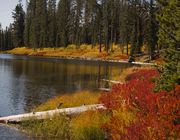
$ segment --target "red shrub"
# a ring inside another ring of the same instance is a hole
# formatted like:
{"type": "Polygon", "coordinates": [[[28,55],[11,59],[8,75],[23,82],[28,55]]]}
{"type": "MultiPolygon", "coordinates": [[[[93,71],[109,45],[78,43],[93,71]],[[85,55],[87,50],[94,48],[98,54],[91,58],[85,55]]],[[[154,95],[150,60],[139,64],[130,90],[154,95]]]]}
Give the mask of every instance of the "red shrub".
{"type": "Polygon", "coordinates": [[[130,79],[126,84],[113,86],[112,92],[109,94],[105,94],[100,98],[100,102],[102,102],[109,110],[113,112],[115,111],[119,111],[120,108],[125,107],[125,111],[126,110],[133,112],[136,116],[133,121],[130,122],[128,126],[127,123],[125,126],[123,122],[116,122],[121,120],[120,118],[116,118],[117,116],[112,115],[112,119],[104,126],[109,131],[111,136],[114,140],[118,139],[133,140],[145,139],[149,140],[153,139],[154,140],[171,138],[172,139],[179,138],[178,135],[179,125],[174,125],[174,121],[179,118],[179,108],[180,106],[178,100],[179,100],[180,86],[178,86],[175,90],[168,93],[164,91],[157,93],[153,93],[152,91],[155,86],[151,81],[151,78],[158,75],[157,71],[151,70],[142,70],[134,74],[129,75],[130,79]],[[120,132],[119,129],[120,123],[126,130],[124,133],[120,132]]]}
{"type": "Polygon", "coordinates": [[[131,81],[129,80],[138,79],[144,79],[148,80],[154,77],[158,77],[159,75],[159,74],[156,70],[152,69],[143,69],[141,70],[140,70],[137,72],[130,74],[126,77],[126,80],[131,81]]]}

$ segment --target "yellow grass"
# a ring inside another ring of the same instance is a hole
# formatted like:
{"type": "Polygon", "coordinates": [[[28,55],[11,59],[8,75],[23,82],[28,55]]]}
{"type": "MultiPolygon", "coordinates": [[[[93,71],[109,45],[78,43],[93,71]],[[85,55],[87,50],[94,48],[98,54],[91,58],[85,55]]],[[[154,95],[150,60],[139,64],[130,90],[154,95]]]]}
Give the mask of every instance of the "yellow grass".
{"type": "Polygon", "coordinates": [[[51,99],[45,103],[36,108],[36,111],[44,111],[49,110],[56,109],[59,104],[62,103],[61,108],[63,108],[79,106],[86,104],[86,105],[93,104],[97,104],[98,102],[98,98],[99,100],[100,94],[98,93],[92,93],[88,91],[80,91],[82,92],[78,92],[71,95],[68,95],[58,96],[52,99],[51,99]]]}
{"type": "Polygon", "coordinates": [[[71,120],[71,127],[73,140],[100,140],[105,139],[105,132],[102,128],[102,125],[106,123],[109,119],[109,115],[106,113],[102,111],[87,111],[89,112],[85,112],[73,117],[71,120]]]}
{"type": "MultiPolygon", "coordinates": [[[[12,50],[6,51],[6,53],[21,55],[39,56],[52,57],[58,57],[69,58],[67,57],[80,58],[82,59],[87,58],[91,58],[91,59],[95,58],[99,58],[103,60],[128,60],[129,56],[127,54],[126,46],[123,46],[115,44],[110,45],[110,50],[108,53],[105,51],[105,47],[106,46],[102,45],[102,52],[99,52],[99,48],[100,46],[98,44],[94,46],[86,44],[83,44],[78,47],[78,46],[71,44],[66,47],[52,48],[41,48],[36,49],[24,47],[18,48],[16,48],[12,50]],[[124,53],[123,51],[124,49],[124,53]]],[[[140,61],[143,62],[147,59],[148,55],[145,56],[137,57],[136,56],[136,61],[140,61]],[[146,58],[145,60],[143,59],[146,58]]],[[[148,46],[144,45],[141,50],[143,52],[147,52],[147,47],[148,46]]],[[[130,54],[131,45],[128,45],[129,50],[128,54],[130,54]]],[[[161,59],[160,61],[157,61],[157,63],[162,63],[161,59]]]]}
{"type": "Polygon", "coordinates": [[[41,56],[52,57],[67,57],[84,58],[94,58],[109,59],[113,59],[120,60],[124,59],[124,60],[128,59],[128,56],[126,54],[122,54],[121,47],[117,45],[112,44],[111,50],[109,54],[107,54],[104,47],[102,47],[102,51],[100,54],[99,49],[99,45],[94,46],[85,44],[83,44],[79,47],[78,47],[74,45],[69,45],[65,48],[61,47],[62,48],[46,48],[36,49],[24,47],[18,48],[11,50],[5,52],[12,54],[25,55],[41,56]]]}
{"type": "MultiPolygon", "coordinates": [[[[36,136],[44,138],[49,138],[51,137],[63,139],[84,140],[91,140],[93,139],[100,140],[105,138],[105,132],[102,128],[101,126],[106,122],[109,120],[109,115],[104,111],[88,111],[86,112],[70,116],[71,117],[61,114],[54,116],[50,121],[49,119],[40,121],[36,120],[32,120],[23,122],[21,126],[23,130],[24,128],[28,133],[33,136],[36,136]]],[[[98,102],[100,95],[99,93],[94,93],[87,91],[81,91],[83,92],[78,92],[71,95],[65,95],[56,97],[50,100],[36,108],[36,111],[42,111],[46,110],[55,109],[59,103],[63,103],[64,104],[60,107],[62,108],[78,106],[85,104],[94,104],[98,103],[98,102]]]]}

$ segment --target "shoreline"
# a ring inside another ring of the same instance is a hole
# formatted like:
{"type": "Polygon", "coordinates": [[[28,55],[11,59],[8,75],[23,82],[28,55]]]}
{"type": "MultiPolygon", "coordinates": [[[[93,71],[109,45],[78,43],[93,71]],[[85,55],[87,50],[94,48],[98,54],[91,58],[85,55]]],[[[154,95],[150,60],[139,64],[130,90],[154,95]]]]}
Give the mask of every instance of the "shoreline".
{"type": "Polygon", "coordinates": [[[108,53],[105,50],[105,48],[102,49],[102,52],[99,52],[99,47],[97,46],[96,45],[93,49],[91,45],[82,45],[78,48],[74,45],[70,45],[65,48],[64,47],[54,48],[39,48],[35,49],[26,47],[18,47],[11,50],[3,51],[0,53],[4,54],[8,54],[24,56],[31,57],[47,58],[50,59],[61,59],[74,60],[93,61],[104,62],[115,63],[119,63],[143,65],[152,65],[152,66],[156,65],[156,60],[154,61],[149,61],[149,57],[146,53],[145,55],[144,53],[139,56],[136,57],[135,62],[129,63],[129,55],[128,55],[124,52],[123,54],[122,51],[118,46],[114,46],[112,50],[108,53]]]}
{"type": "Polygon", "coordinates": [[[6,53],[0,53],[3,54],[11,55],[20,56],[25,56],[31,58],[29,57],[35,58],[46,59],[50,59],[58,61],[59,60],[73,60],[82,61],[97,62],[114,63],[129,64],[136,65],[147,66],[154,66],[158,65],[156,63],[152,63],[137,61],[130,63],[127,61],[129,60],[117,59],[106,59],[91,57],[86,57],[70,56],[51,56],[45,55],[47,56],[41,55],[42,56],[38,55],[34,55],[24,54],[19,54],[4,52],[6,53]]]}
{"type": "MultiPolygon", "coordinates": [[[[115,60],[104,60],[98,59],[98,60],[93,58],[89,59],[91,58],[87,59],[86,58],[84,59],[80,58],[76,58],[72,57],[74,58],[70,57],[69,58],[63,57],[65,58],[57,57],[48,57],[44,56],[46,57],[42,56],[31,56],[33,55],[29,56],[30,57],[34,57],[41,58],[50,59],[48,58],[53,59],[64,59],[79,60],[90,61],[94,61],[109,62],[114,63],[114,61],[115,60]]],[[[20,125],[12,125],[6,124],[3,126],[5,126],[20,132],[20,133],[24,134],[29,137],[29,136],[31,137],[30,133],[28,131],[28,127],[27,130],[25,129],[20,125]]],[[[121,63],[124,61],[118,60],[115,61],[117,63],[121,63]]],[[[27,56],[28,58],[28,55],[19,55],[20,56],[27,56]]],[[[57,96],[56,97],[51,99],[53,101],[57,96]]],[[[11,55],[16,55],[18,56],[17,54],[13,54],[11,55]]],[[[43,104],[47,103],[49,102],[46,102],[43,104]]],[[[72,97],[71,95],[70,97],[72,97]]]]}

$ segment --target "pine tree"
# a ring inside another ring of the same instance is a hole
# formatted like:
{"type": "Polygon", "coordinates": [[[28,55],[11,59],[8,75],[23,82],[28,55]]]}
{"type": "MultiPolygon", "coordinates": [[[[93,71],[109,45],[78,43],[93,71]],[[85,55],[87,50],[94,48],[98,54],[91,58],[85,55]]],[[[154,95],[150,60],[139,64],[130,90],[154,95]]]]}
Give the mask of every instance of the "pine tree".
{"type": "Polygon", "coordinates": [[[91,43],[91,37],[90,28],[89,28],[91,25],[91,9],[90,0],[85,0],[84,7],[84,17],[83,18],[84,22],[83,29],[83,42],[89,44],[91,43]]]}
{"type": "Polygon", "coordinates": [[[133,31],[131,45],[131,54],[129,55],[133,56],[134,54],[134,52],[135,54],[138,47],[139,47],[137,43],[138,41],[138,23],[136,22],[138,22],[137,7],[138,3],[137,0],[135,0],[135,2],[134,0],[132,4],[133,18],[133,31]]]}
{"type": "Polygon", "coordinates": [[[31,29],[32,19],[31,14],[32,12],[30,8],[31,8],[30,5],[30,4],[27,0],[26,2],[26,8],[27,6],[25,17],[25,22],[24,37],[24,43],[26,47],[32,47],[30,44],[30,35],[31,29]]]}
{"type": "Polygon", "coordinates": [[[37,29],[39,32],[39,42],[38,40],[39,44],[38,45],[40,48],[47,47],[47,0],[37,0],[36,3],[37,4],[36,11],[36,17],[37,21],[36,19],[38,25],[36,26],[38,26],[37,29]]]}
{"type": "Polygon", "coordinates": [[[40,48],[47,47],[48,37],[47,31],[48,27],[47,20],[47,0],[30,0],[28,4],[27,10],[26,21],[26,26],[27,26],[25,30],[25,34],[26,42],[30,42],[28,43],[31,47],[36,48],[40,48]]]}
{"type": "Polygon", "coordinates": [[[180,5],[179,1],[175,0],[167,1],[162,0],[158,0],[159,9],[159,13],[158,14],[157,19],[159,23],[159,31],[158,36],[159,38],[158,43],[163,49],[164,47],[164,58],[166,63],[165,64],[163,67],[161,76],[158,82],[159,86],[158,85],[158,89],[172,90],[178,84],[180,84],[180,5]]]}
{"type": "Polygon", "coordinates": [[[101,1],[97,1],[96,5],[97,3],[97,22],[98,30],[97,28],[98,36],[97,34],[98,39],[97,43],[99,43],[99,52],[102,52],[102,34],[103,30],[102,32],[103,28],[103,22],[102,24],[103,18],[103,9],[101,3],[100,5],[101,1]]]}
{"type": "Polygon", "coordinates": [[[27,12],[28,16],[27,14],[26,17],[27,19],[25,20],[29,20],[29,25],[26,25],[26,32],[25,36],[26,34],[28,38],[26,39],[29,39],[29,46],[35,49],[39,47],[39,42],[38,44],[39,38],[39,34],[40,30],[39,32],[38,22],[37,22],[38,20],[36,10],[36,0],[30,0],[28,4],[27,12]],[[29,34],[29,38],[28,36],[29,34]]]}
{"type": "Polygon", "coordinates": [[[56,35],[57,31],[56,18],[56,0],[49,0],[48,3],[47,12],[48,10],[47,14],[48,12],[48,47],[55,47],[56,45],[56,35]]]}
{"type": "Polygon", "coordinates": [[[109,4],[110,6],[110,1],[108,0],[104,0],[102,4],[103,8],[103,32],[104,34],[103,35],[105,48],[107,53],[109,53],[109,48],[110,50],[109,43],[109,36],[110,34],[109,29],[110,25],[109,18],[110,14],[109,16],[110,9],[109,4]]]}
{"type": "Polygon", "coordinates": [[[149,24],[148,22],[149,26],[149,32],[148,39],[149,49],[150,55],[150,59],[153,60],[155,59],[155,53],[157,42],[157,27],[158,29],[157,24],[157,22],[155,18],[155,11],[156,13],[155,9],[156,11],[155,7],[154,0],[150,0],[150,8],[149,12],[150,10],[149,14],[150,12],[149,19],[149,24]]]}
{"type": "Polygon", "coordinates": [[[120,2],[122,1],[119,2],[119,7],[122,7],[120,8],[119,9],[119,14],[120,12],[118,21],[119,23],[118,42],[120,44],[123,46],[122,52],[124,52],[124,47],[126,44],[126,54],[129,55],[129,47],[128,47],[130,43],[131,39],[131,38],[133,27],[132,25],[133,21],[132,15],[133,15],[131,10],[131,6],[129,2],[124,1],[120,2]]]}
{"type": "Polygon", "coordinates": [[[15,47],[13,41],[13,29],[14,31],[13,26],[14,25],[10,24],[8,29],[7,30],[7,36],[8,44],[6,49],[10,50],[14,48],[15,47]]]}
{"type": "Polygon", "coordinates": [[[14,39],[13,43],[14,41],[14,46],[16,47],[20,47],[24,46],[24,18],[25,14],[23,10],[23,7],[20,0],[19,3],[16,7],[13,13],[12,13],[14,21],[13,26],[14,39]]]}
{"type": "Polygon", "coordinates": [[[82,41],[81,39],[82,35],[82,24],[81,19],[82,21],[82,15],[83,1],[81,0],[76,0],[75,11],[76,11],[75,18],[75,44],[79,47],[82,41]]]}
{"type": "Polygon", "coordinates": [[[0,22],[0,50],[2,50],[2,38],[3,40],[2,35],[2,26],[0,22]]]}
{"type": "Polygon", "coordinates": [[[69,22],[70,6],[70,0],[63,0],[59,1],[57,14],[57,18],[58,32],[58,36],[59,40],[58,38],[59,41],[58,46],[64,47],[68,47],[67,46],[69,42],[69,37],[68,39],[69,31],[69,25],[68,27],[69,22]]]}

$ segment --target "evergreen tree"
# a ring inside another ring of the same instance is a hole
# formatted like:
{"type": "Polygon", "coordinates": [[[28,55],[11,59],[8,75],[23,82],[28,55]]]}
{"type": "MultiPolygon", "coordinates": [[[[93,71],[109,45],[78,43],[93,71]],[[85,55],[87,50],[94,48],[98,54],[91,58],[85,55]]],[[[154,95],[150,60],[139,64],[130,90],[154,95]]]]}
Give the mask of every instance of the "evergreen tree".
{"type": "Polygon", "coordinates": [[[13,41],[13,29],[11,23],[9,27],[8,28],[7,26],[5,30],[2,29],[1,24],[0,25],[0,50],[9,50],[14,48],[13,41]]]}
{"type": "Polygon", "coordinates": [[[143,40],[142,31],[143,31],[142,27],[143,29],[142,24],[142,20],[141,16],[142,4],[141,0],[134,0],[130,3],[132,4],[132,9],[131,9],[133,12],[133,32],[132,37],[131,48],[132,46],[131,51],[131,56],[135,55],[133,54],[137,54],[141,53],[141,48],[143,44],[143,40]]]}
{"type": "Polygon", "coordinates": [[[15,47],[13,41],[13,25],[11,24],[10,24],[8,29],[7,27],[7,38],[8,42],[7,40],[8,44],[7,42],[7,48],[6,49],[10,50],[14,48],[15,47]]]}
{"type": "Polygon", "coordinates": [[[35,15],[37,27],[37,31],[38,31],[40,32],[36,32],[39,34],[38,47],[43,48],[43,47],[47,47],[47,1],[45,0],[37,0],[36,3],[36,15],[35,15]]]}
{"type": "Polygon", "coordinates": [[[38,17],[36,11],[36,0],[30,0],[28,4],[27,13],[29,15],[25,16],[27,17],[27,20],[29,20],[29,25],[26,26],[27,31],[27,35],[29,35],[28,40],[29,38],[29,43],[30,47],[33,47],[35,49],[39,47],[39,31],[40,33],[39,28],[39,26],[37,20],[38,22],[38,17]]]}
{"type": "Polygon", "coordinates": [[[159,39],[158,42],[159,45],[164,48],[164,58],[166,63],[165,64],[163,67],[161,76],[158,82],[159,85],[158,88],[159,89],[171,90],[174,89],[175,85],[180,84],[180,5],[179,1],[175,0],[168,1],[166,0],[158,0],[159,9],[159,13],[158,14],[157,19],[159,23],[159,31],[158,35],[159,39]]]}
{"type": "Polygon", "coordinates": [[[15,48],[16,47],[20,47],[24,46],[24,18],[25,14],[23,10],[23,7],[20,0],[19,3],[16,7],[13,13],[12,13],[14,21],[13,26],[13,35],[14,33],[13,37],[14,35],[13,39],[15,40],[13,40],[15,48]]]}
{"type": "Polygon", "coordinates": [[[58,38],[59,41],[58,46],[65,47],[68,45],[69,41],[68,34],[69,36],[69,25],[68,27],[69,22],[70,6],[70,0],[63,0],[59,1],[57,14],[57,18],[58,32],[58,36],[59,40],[58,38]]]}
{"type": "Polygon", "coordinates": [[[0,50],[2,50],[2,39],[3,41],[2,34],[2,26],[0,22],[0,50]]]}
{"type": "Polygon", "coordinates": [[[99,52],[103,51],[102,50],[102,34],[103,30],[102,32],[103,28],[103,22],[102,24],[103,18],[103,11],[102,13],[103,9],[101,3],[100,5],[101,1],[97,1],[96,5],[97,3],[97,24],[98,30],[97,28],[98,36],[97,34],[98,39],[97,43],[99,44],[99,52]]]}
{"type": "Polygon", "coordinates": [[[48,47],[55,47],[56,45],[56,35],[57,31],[56,18],[56,0],[49,0],[48,3],[48,8],[47,6],[48,12],[48,24],[47,22],[48,26],[48,47]]]}
{"type": "Polygon", "coordinates": [[[129,46],[131,39],[131,38],[133,27],[132,25],[133,21],[132,15],[133,15],[131,8],[132,8],[130,4],[130,2],[123,1],[119,1],[119,7],[122,7],[118,10],[120,11],[118,12],[122,14],[119,14],[119,25],[118,40],[117,42],[123,46],[122,52],[124,53],[124,47],[126,44],[126,54],[129,55],[129,46]]]}
{"type": "Polygon", "coordinates": [[[157,24],[155,17],[155,13],[156,11],[155,7],[154,0],[150,0],[150,8],[149,12],[150,10],[149,14],[150,12],[149,19],[149,31],[148,42],[150,55],[150,59],[153,60],[155,59],[155,53],[157,42],[157,27],[158,29],[157,24]]]}
{"type": "Polygon", "coordinates": [[[30,43],[31,42],[30,39],[31,34],[30,36],[31,30],[32,20],[31,13],[32,13],[30,5],[31,2],[26,1],[26,8],[27,6],[25,17],[25,22],[24,37],[24,43],[26,47],[32,47],[30,43]]]}
{"type": "Polygon", "coordinates": [[[102,4],[103,8],[103,36],[104,40],[103,38],[105,47],[107,53],[109,53],[109,48],[110,50],[109,43],[109,36],[110,34],[109,29],[110,25],[109,18],[110,14],[109,16],[110,10],[110,6],[109,8],[110,4],[110,1],[108,0],[104,0],[102,4]]]}
{"type": "Polygon", "coordinates": [[[84,14],[83,21],[84,19],[83,32],[83,42],[89,44],[91,44],[91,33],[89,32],[91,32],[89,27],[91,26],[91,7],[90,0],[85,0],[84,9],[84,14]]]}

